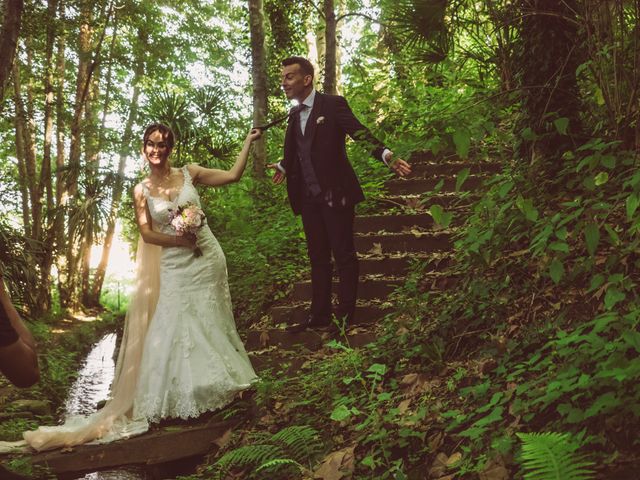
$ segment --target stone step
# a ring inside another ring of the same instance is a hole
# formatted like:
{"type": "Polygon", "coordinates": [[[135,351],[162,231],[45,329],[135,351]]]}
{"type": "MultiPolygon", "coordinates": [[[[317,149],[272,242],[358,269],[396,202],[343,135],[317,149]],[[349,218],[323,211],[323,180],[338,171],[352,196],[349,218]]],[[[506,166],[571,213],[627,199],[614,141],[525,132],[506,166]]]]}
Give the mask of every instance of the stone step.
{"type": "Polygon", "coordinates": [[[296,374],[304,363],[308,361],[307,357],[299,351],[293,350],[287,350],[276,348],[269,348],[264,350],[252,351],[247,352],[254,370],[260,375],[267,370],[271,370],[272,374],[278,377],[285,376],[289,377],[296,374]]]}
{"type": "Polygon", "coordinates": [[[392,276],[405,275],[410,268],[412,256],[405,255],[393,257],[387,256],[375,256],[363,258],[359,258],[359,269],[360,275],[382,274],[383,275],[392,276]]]}
{"type": "Polygon", "coordinates": [[[502,165],[498,163],[488,162],[474,162],[465,161],[461,162],[452,162],[442,163],[432,162],[411,164],[412,172],[410,178],[425,178],[437,176],[455,176],[467,167],[472,175],[477,175],[481,174],[488,175],[494,174],[501,171],[502,165]]]}
{"type": "MultiPolygon", "coordinates": [[[[287,305],[272,307],[271,311],[272,317],[272,325],[276,325],[285,324],[289,325],[301,323],[305,320],[310,310],[310,296],[304,300],[309,300],[292,305],[287,305]]],[[[359,302],[356,308],[354,319],[354,324],[367,324],[374,323],[390,312],[390,306],[377,303],[367,303],[359,302]]]]}
{"type": "MultiPolygon", "coordinates": [[[[395,290],[400,286],[404,284],[404,279],[394,278],[361,278],[358,285],[358,298],[363,300],[380,299],[385,299],[395,290]]],[[[304,281],[295,283],[292,294],[293,300],[305,300],[310,299],[312,290],[310,281],[304,281]]],[[[338,281],[334,280],[332,286],[332,292],[338,292],[338,281]]]]}
{"type": "MultiPolygon", "coordinates": [[[[297,346],[296,348],[304,347],[310,350],[317,350],[322,347],[325,343],[333,338],[340,338],[339,333],[334,333],[324,330],[309,330],[297,333],[289,332],[283,329],[275,329],[256,330],[249,331],[247,337],[245,344],[248,351],[259,350],[269,347],[287,348],[297,346]]],[[[352,348],[360,347],[375,341],[376,337],[375,333],[371,332],[363,332],[351,333],[347,332],[347,341],[352,348]]]]}
{"type": "Polygon", "coordinates": [[[430,232],[419,235],[407,233],[375,234],[373,235],[356,235],[354,239],[357,252],[362,254],[371,253],[382,254],[392,252],[433,252],[450,250],[452,246],[452,236],[450,232],[430,232]]]}
{"type": "Polygon", "coordinates": [[[418,194],[394,195],[385,195],[367,200],[375,209],[378,214],[388,210],[402,208],[408,208],[419,211],[427,211],[431,205],[437,204],[441,206],[446,210],[455,210],[453,209],[467,210],[478,198],[476,194],[466,192],[462,194],[458,194],[450,193],[439,193],[427,196],[418,194]]]}
{"type": "Polygon", "coordinates": [[[433,227],[433,219],[428,213],[424,212],[423,213],[411,214],[377,215],[368,215],[358,216],[355,218],[354,229],[355,233],[364,233],[384,231],[389,232],[400,232],[412,227],[419,227],[425,229],[429,229],[433,227]]]}
{"type": "Polygon", "coordinates": [[[368,275],[399,276],[403,276],[407,274],[413,261],[426,262],[426,271],[439,271],[451,264],[451,258],[447,256],[419,256],[415,255],[391,256],[371,256],[363,258],[359,258],[359,270],[361,276],[368,275]]]}
{"type": "MultiPolygon", "coordinates": [[[[456,192],[456,178],[452,177],[436,177],[434,178],[398,178],[385,182],[385,189],[390,195],[419,194],[429,192],[435,190],[440,183],[441,185],[438,191],[443,192],[456,192]]],[[[468,176],[465,180],[459,191],[471,191],[480,187],[485,178],[481,176],[468,176]]]]}

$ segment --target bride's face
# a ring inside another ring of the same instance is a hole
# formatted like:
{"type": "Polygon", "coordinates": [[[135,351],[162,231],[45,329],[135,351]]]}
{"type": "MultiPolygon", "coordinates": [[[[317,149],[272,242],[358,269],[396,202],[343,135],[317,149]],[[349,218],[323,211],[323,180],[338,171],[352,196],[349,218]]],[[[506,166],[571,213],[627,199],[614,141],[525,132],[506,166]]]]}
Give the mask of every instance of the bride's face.
{"type": "Polygon", "coordinates": [[[149,163],[153,165],[163,165],[167,160],[171,151],[162,134],[158,129],[149,135],[143,147],[144,156],[149,163]]]}

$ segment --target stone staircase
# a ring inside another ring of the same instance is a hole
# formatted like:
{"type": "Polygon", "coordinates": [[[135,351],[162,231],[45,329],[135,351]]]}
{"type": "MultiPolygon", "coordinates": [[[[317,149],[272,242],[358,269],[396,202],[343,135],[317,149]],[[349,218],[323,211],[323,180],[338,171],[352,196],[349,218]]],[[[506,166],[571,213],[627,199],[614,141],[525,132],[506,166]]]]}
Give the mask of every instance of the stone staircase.
{"type": "MultiPolygon", "coordinates": [[[[411,264],[415,261],[425,262],[427,276],[433,276],[433,289],[448,285],[443,269],[451,264],[452,244],[456,226],[460,225],[483,180],[500,169],[500,165],[495,163],[462,161],[458,160],[436,161],[430,153],[414,154],[411,159],[412,173],[408,178],[393,178],[385,182],[385,194],[369,201],[367,210],[375,213],[357,216],[355,223],[355,242],[360,262],[360,279],[357,305],[354,322],[346,332],[351,346],[358,346],[371,342],[375,337],[374,324],[394,309],[388,295],[404,283],[411,264]],[[446,211],[455,213],[448,230],[436,225],[428,210],[434,204],[441,205],[446,211]],[[456,192],[457,175],[463,171],[466,178],[460,190],[456,192]]],[[[246,345],[257,371],[282,364],[287,356],[296,363],[302,362],[304,352],[309,353],[322,347],[330,335],[323,331],[287,332],[285,327],[302,321],[310,307],[311,285],[309,280],[301,280],[295,284],[285,304],[272,307],[268,324],[262,323],[248,331],[246,345]]],[[[334,279],[334,291],[338,280],[334,279]]]]}

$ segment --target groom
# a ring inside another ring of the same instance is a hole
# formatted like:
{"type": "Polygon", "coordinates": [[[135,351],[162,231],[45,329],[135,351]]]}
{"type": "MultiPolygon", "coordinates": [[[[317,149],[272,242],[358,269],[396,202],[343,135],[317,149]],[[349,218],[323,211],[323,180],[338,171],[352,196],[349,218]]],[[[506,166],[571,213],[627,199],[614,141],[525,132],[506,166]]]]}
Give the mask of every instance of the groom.
{"type": "Polygon", "coordinates": [[[405,176],[411,171],[408,163],[401,159],[394,159],[393,154],[364,127],[353,114],[344,97],[323,94],[313,89],[314,68],[306,58],[293,56],[282,61],[281,85],[288,99],[298,101],[298,105],[291,110],[284,143],[284,159],[277,164],[269,164],[275,171],[272,182],[280,184],[286,176],[289,202],[295,214],[301,214],[311,267],[312,300],[310,313],[303,323],[292,327],[291,332],[330,325],[331,317],[332,253],[339,276],[338,305],[335,315],[348,324],[352,321],[356,305],[359,269],[353,235],[354,207],[364,196],[355,173],[346,155],[345,142],[346,135],[371,147],[372,155],[384,162],[400,176],[405,176]]]}

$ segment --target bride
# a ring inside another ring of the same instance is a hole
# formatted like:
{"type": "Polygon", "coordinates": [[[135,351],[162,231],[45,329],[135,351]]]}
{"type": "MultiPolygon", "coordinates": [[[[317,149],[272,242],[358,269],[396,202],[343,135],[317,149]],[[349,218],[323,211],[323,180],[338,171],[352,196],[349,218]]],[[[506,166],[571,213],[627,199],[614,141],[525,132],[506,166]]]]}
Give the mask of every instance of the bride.
{"type": "Polygon", "coordinates": [[[178,168],[172,167],[169,158],[176,138],[170,128],[161,124],[152,124],[146,128],[143,138],[143,153],[150,170],[150,175],[134,188],[135,214],[140,233],[136,263],[136,285],[128,310],[110,399],[100,411],[87,417],[79,416],[67,419],[63,426],[43,427],[23,434],[27,444],[38,451],[81,444],[93,441],[103,443],[146,432],[150,423],[165,418],[192,418],[227,405],[239,392],[249,387],[257,378],[236,330],[227,280],[226,262],[222,249],[206,223],[195,235],[177,235],[170,223],[170,211],[190,202],[200,207],[200,199],[194,185],[219,186],[239,181],[243,174],[252,142],[261,136],[260,130],[251,130],[236,161],[230,170],[209,169],[193,164],[178,168]]]}

